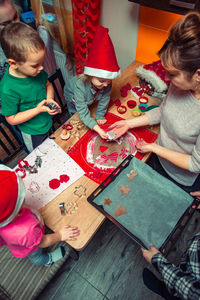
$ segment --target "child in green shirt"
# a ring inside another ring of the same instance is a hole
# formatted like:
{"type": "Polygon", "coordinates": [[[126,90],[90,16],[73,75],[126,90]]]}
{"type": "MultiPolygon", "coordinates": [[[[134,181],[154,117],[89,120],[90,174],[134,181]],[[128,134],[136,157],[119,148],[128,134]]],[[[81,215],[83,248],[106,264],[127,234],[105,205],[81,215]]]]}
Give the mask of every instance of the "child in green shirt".
{"type": "Polygon", "coordinates": [[[17,125],[22,135],[22,137],[27,148],[30,152],[41,143],[48,135],[52,125],[52,116],[58,113],[57,110],[61,111],[60,106],[54,100],[54,91],[52,86],[48,79],[48,75],[43,69],[42,65],[45,54],[45,46],[42,40],[34,29],[24,23],[16,22],[8,25],[2,30],[0,38],[2,48],[8,60],[9,65],[3,78],[1,81],[1,102],[2,108],[1,112],[5,117],[8,123],[12,125],[17,125]],[[56,105],[58,109],[50,109],[48,106],[51,101],[56,105]]]}

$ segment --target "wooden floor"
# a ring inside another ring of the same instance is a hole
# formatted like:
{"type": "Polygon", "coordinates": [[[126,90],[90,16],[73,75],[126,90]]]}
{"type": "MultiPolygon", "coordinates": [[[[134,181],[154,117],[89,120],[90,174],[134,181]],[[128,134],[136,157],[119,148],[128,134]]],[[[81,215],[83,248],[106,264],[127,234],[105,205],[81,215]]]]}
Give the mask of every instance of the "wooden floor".
{"type": "Polygon", "coordinates": [[[54,300],[52,299],[61,300],[101,300],[105,299],[116,300],[133,300],[141,300],[145,299],[158,300],[162,298],[153,294],[143,285],[142,276],[142,270],[147,265],[141,254],[140,247],[132,241],[114,225],[109,221],[105,221],[105,222],[91,242],[81,253],[78,261],[68,260],[63,267],[63,271],[55,277],[55,278],[42,293],[37,300],[54,300]]]}
{"type": "MultiPolygon", "coordinates": [[[[163,298],[153,293],[144,286],[142,278],[142,273],[144,266],[153,270],[152,266],[148,265],[141,255],[140,247],[114,225],[110,221],[106,220],[95,236],[86,248],[81,252],[78,262],[71,259],[67,260],[62,269],[37,299],[38,300],[98,300],[159,300],[163,298]]],[[[195,213],[194,217],[191,220],[183,233],[179,238],[177,243],[167,257],[173,262],[178,263],[181,255],[188,245],[188,239],[196,232],[200,231],[199,220],[199,213],[195,213]]]]}

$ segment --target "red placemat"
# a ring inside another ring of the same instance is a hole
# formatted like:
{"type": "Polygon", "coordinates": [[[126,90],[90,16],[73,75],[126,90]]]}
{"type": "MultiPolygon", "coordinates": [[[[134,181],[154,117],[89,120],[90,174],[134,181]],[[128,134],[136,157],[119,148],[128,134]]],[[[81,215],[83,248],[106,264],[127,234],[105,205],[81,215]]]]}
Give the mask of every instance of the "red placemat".
{"type": "MultiPolygon", "coordinates": [[[[95,164],[89,163],[86,159],[87,147],[88,143],[93,137],[97,135],[96,131],[88,130],[84,136],[68,151],[68,155],[84,170],[86,174],[84,175],[86,176],[94,181],[99,184],[101,184],[113,170],[114,169],[108,170],[110,169],[103,170],[98,168],[93,165],[95,164]]],[[[141,127],[140,128],[136,128],[129,130],[137,139],[141,138],[145,140],[146,142],[150,143],[154,142],[157,138],[157,134],[145,128],[141,127]]],[[[123,120],[123,118],[121,118],[111,113],[107,113],[105,117],[107,119],[107,123],[101,127],[106,130],[110,125],[118,121],[123,120]]],[[[141,160],[144,156],[144,154],[137,152],[135,155],[135,157],[141,160]]]]}

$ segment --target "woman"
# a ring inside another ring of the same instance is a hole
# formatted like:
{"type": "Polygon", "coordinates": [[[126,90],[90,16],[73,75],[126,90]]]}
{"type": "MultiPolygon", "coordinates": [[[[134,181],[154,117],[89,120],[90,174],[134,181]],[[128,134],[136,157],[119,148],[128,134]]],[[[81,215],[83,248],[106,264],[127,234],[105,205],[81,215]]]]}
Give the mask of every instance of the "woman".
{"type": "Polygon", "coordinates": [[[152,125],[160,123],[160,132],[158,140],[158,144],[154,143],[147,143],[143,140],[137,141],[137,150],[143,153],[154,152],[148,163],[151,166],[162,175],[174,182],[187,192],[192,192],[199,189],[200,185],[200,84],[200,14],[197,12],[190,12],[178,21],[171,29],[168,38],[159,52],[161,61],[167,72],[167,75],[171,81],[168,92],[160,107],[154,109],[137,118],[129,120],[121,121],[117,122],[110,127],[115,133],[117,138],[124,134],[128,129],[146,125],[152,125]]]}

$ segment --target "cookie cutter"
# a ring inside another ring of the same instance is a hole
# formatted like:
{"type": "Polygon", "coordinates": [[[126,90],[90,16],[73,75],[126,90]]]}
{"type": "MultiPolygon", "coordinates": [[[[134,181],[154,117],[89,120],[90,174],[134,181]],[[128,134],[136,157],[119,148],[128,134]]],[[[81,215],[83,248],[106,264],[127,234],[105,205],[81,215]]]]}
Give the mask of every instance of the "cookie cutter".
{"type": "Polygon", "coordinates": [[[108,136],[109,140],[113,140],[115,138],[116,134],[115,135],[114,131],[111,130],[106,132],[108,136]]]}
{"type": "Polygon", "coordinates": [[[65,215],[66,213],[66,209],[65,204],[66,203],[63,202],[59,203],[59,206],[61,214],[61,215],[65,215]]]}

